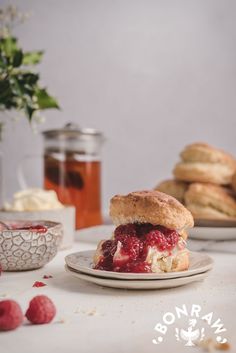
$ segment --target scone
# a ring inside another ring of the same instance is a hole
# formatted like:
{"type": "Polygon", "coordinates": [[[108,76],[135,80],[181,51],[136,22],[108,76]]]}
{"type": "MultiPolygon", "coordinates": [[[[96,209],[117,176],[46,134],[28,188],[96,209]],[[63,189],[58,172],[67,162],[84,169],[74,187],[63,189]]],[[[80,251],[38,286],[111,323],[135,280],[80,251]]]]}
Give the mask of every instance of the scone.
{"type": "Polygon", "coordinates": [[[236,172],[235,172],[232,178],[232,187],[235,193],[236,193],[236,172]]]}
{"type": "Polygon", "coordinates": [[[187,146],[180,154],[182,161],[175,166],[173,173],[176,179],[188,182],[202,182],[226,185],[231,183],[233,175],[236,169],[236,162],[234,158],[230,155],[221,150],[215,148],[208,145],[204,143],[195,143],[187,146]]]}
{"type": "Polygon", "coordinates": [[[190,210],[194,217],[199,219],[228,219],[236,217],[236,201],[229,189],[216,185],[210,184],[192,183],[185,194],[185,203],[186,207],[190,210]]]}
{"type": "Polygon", "coordinates": [[[110,208],[110,215],[116,227],[113,235],[110,240],[104,240],[100,242],[94,256],[94,268],[107,271],[128,272],[159,272],[182,271],[188,269],[189,265],[189,255],[184,238],[186,238],[186,229],[193,226],[193,218],[190,212],[179,202],[173,197],[157,191],[142,191],[138,192],[133,192],[126,195],[116,195],[111,199],[110,208]]]}
{"type": "Polygon", "coordinates": [[[174,180],[167,180],[160,182],[154,189],[165,193],[175,198],[182,203],[184,202],[184,195],[187,190],[188,186],[188,183],[182,181],[174,180]]]}

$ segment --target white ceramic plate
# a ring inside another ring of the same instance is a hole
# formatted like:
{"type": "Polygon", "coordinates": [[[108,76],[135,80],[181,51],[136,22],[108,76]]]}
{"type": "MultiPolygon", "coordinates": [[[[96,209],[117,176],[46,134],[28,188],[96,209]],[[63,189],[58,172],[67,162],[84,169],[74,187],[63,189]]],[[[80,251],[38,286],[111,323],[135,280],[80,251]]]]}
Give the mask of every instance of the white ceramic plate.
{"type": "Polygon", "coordinates": [[[196,219],[194,220],[195,226],[193,229],[189,230],[189,237],[193,239],[204,240],[222,241],[227,240],[236,240],[236,219],[196,219]]]}
{"type": "Polygon", "coordinates": [[[92,283],[102,286],[113,288],[130,289],[137,289],[141,290],[148,289],[159,289],[172,288],[182,286],[193,282],[202,280],[208,276],[209,271],[191,276],[187,277],[176,278],[161,280],[129,280],[131,281],[124,280],[105,278],[97,277],[85,274],[71,269],[65,264],[65,268],[68,273],[79,279],[92,283]]]}
{"type": "Polygon", "coordinates": [[[217,241],[232,240],[236,240],[236,227],[193,227],[195,228],[189,230],[189,238],[201,240],[213,240],[217,241]]]}
{"type": "Polygon", "coordinates": [[[211,269],[213,265],[213,260],[207,254],[203,253],[194,252],[190,252],[190,268],[186,271],[177,272],[161,273],[124,273],[108,271],[96,270],[92,268],[94,251],[83,251],[71,254],[65,257],[65,262],[70,268],[80,272],[98,277],[117,279],[128,280],[152,280],[156,279],[160,280],[174,278],[186,277],[205,272],[211,269]]]}

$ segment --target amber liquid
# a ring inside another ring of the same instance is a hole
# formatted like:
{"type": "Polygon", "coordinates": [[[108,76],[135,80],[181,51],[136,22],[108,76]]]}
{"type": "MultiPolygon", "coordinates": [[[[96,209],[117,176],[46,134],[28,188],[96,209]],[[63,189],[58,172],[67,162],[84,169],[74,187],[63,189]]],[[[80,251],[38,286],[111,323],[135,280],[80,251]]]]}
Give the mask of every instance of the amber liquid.
{"type": "Polygon", "coordinates": [[[101,210],[100,173],[101,168],[100,161],[88,159],[84,156],[82,157],[75,153],[70,152],[65,154],[53,153],[47,153],[44,157],[44,188],[50,190],[55,190],[59,199],[63,204],[76,206],[76,229],[102,224],[101,210]]]}

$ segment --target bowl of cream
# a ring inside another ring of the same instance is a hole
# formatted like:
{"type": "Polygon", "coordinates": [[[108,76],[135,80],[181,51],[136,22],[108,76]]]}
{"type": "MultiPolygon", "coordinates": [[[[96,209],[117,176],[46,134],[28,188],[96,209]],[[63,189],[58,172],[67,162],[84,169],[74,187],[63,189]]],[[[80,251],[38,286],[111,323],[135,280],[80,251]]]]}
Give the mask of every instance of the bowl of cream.
{"type": "Polygon", "coordinates": [[[63,228],[63,235],[60,249],[70,248],[73,244],[75,228],[75,208],[72,206],[65,206],[59,201],[56,193],[52,190],[45,190],[38,188],[32,188],[28,189],[22,190],[14,194],[11,202],[5,202],[3,209],[0,212],[0,220],[4,222],[17,220],[22,221],[48,220],[49,221],[61,223],[63,228]]]}

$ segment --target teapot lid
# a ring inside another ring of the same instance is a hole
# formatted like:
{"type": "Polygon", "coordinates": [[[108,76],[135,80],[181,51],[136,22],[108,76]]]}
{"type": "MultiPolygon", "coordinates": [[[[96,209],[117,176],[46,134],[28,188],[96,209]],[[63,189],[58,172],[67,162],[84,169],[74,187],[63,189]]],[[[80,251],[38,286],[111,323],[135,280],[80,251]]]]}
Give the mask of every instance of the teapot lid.
{"type": "Polygon", "coordinates": [[[59,129],[55,129],[43,131],[42,133],[44,137],[50,139],[50,138],[57,139],[76,139],[82,137],[95,137],[104,139],[103,138],[103,133],[93,128],[81,128],[75,123],[67,123],[63,128],[59,129]]]}

